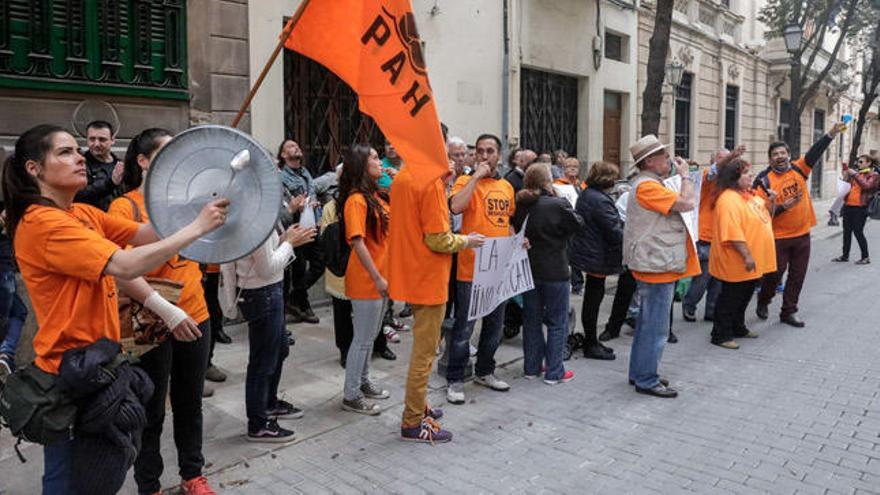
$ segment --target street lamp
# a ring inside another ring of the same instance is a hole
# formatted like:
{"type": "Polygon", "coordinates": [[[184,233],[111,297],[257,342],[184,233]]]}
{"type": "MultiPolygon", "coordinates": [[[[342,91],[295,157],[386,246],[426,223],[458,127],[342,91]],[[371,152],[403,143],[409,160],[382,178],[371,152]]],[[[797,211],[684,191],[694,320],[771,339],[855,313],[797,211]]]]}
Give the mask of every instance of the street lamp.
{"type": "Polygon", "coordinates": [[[800,51],[804,31],[799,24],[791,23],[784,28],[783,36],[786,49],[790,54],[794,55],[800,51]]]}
{"type": "MultiPolygon", "coordinates": [[[[669,83],[671,87],[671,115],[668,120],[669,124],[669,131],[671,136],[675,139],[676,105],[676,99],[678,90],[683,78],[685,66],[680,61],[673,59],[670,63],[665,66],[665,72],[669,83]]],[[[677,148],[677,146],[673,146],[673,150],[677,148]]]]}
{"type": "Polygon", "coordinates": [[[791,55],[790,72],[789,76],[790,84],[789,135],[787,139],[792,156],[799,156],[800,152],[801,131],[800,118],[800,103],[802,88],[802,56],[803,28],[795,21],[800,17],[801,1],[797,0],[795,4],[795,11],[791,21],[785,27],[783,31],[783,38],[787,52],[791,55]]]}
{"type": "Polygon", "coordinates": [[[666,66],[666,71],[670,85],[676,90],[680,85],[683,77],[685,66],[676,60],[674,60],[666,66]]]}

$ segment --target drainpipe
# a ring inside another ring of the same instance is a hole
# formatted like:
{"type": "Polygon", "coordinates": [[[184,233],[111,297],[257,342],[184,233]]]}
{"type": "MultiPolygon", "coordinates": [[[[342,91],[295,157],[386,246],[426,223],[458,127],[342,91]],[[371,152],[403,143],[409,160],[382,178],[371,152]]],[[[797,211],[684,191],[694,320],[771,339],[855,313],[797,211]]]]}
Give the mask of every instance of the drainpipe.
{"type": "MultiPolygon", "coordinates": [[[[509,135],[510,105],[509,101],[510,89],[510,39],[508,26],[509,12],[509,0],[504,0],[503,5],[503,60],[502,85],[502,160],[506,160],[509,155],[509,135]]],[[[507,164],[509,167],[513,164],[507,164]]]]}

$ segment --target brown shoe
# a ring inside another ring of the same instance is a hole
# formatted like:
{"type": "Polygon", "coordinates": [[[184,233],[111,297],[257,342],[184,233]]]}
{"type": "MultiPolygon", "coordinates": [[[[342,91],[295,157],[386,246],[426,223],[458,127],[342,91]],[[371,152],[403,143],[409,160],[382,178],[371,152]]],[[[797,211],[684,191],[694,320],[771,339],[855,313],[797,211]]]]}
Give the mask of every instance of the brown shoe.
{"type": "Polygon", "coordinates": [[[716,345],[723,348],[731,350],[736,350],[740,347],[738,343],[737,344],[734,340],[731,340],[720,343],[714,345],[716,345]]]}
{"type": "Polygon", "coordinates": [[[802,328],[805,326],[805,322],[797,317],[794,313],[786,316],[780,316],[780,320],[781,322],[797,328],[802,328]]]}

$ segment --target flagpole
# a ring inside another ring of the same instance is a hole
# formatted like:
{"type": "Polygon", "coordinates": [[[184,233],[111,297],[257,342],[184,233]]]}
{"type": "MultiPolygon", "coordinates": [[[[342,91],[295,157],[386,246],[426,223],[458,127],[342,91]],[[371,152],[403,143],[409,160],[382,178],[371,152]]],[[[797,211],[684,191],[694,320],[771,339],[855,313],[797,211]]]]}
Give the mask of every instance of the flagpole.
{"type": "Polygon", "coordinates": [[[249,107],[256,93],[259,89],[272,66],[281,52],[287,39],[288,39],[294,28],[302,16],[304,11],[311,0],[302,0],[300,6],[285,28],[281,36],[279,41],[269,59],[264,66],[259,76],[251,88],[249,93],[242,104],[231,125],[233,128],[237,128],[245,113],[249,107]]]}

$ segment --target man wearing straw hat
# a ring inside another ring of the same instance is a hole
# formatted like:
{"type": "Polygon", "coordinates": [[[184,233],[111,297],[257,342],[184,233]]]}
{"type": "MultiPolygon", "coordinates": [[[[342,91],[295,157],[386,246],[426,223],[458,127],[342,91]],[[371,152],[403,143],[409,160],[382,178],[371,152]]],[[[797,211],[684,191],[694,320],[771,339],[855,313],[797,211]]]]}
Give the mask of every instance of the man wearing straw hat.
{"type": "Polygon", "coordinates": [[[647,135],[631,146],[630,150],[639,173],[632,181],[633,195],[628,202],[623,242],[623,259],[638,284],[641,306],[632,345],[629,370],[629,380],[638,393],[664,398],[675,398],[677,394],[657,372],[669,331],[671,305],[673,300],[675,283],[679,279],[701,274],[699,261],[693,242],[689,236],[681,213],[693,210],[695,206],[694,185],[688,174],[688,164],[679,157],[672,161],[666,148],[654,135],[647,135]],[[672,171],[673,163],[676,173],[681,175],[681,187],[679,193],[670,189],[662,182],[672,171]]]}

